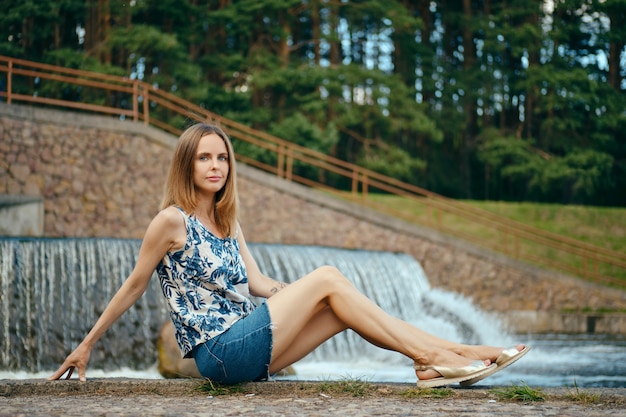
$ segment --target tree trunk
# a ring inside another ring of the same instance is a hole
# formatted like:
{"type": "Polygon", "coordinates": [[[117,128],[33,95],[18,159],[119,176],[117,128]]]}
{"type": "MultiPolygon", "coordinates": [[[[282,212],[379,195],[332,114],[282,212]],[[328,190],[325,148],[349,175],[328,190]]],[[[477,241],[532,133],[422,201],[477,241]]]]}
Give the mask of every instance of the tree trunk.
{"type": "Polygon", "coordinates": [[[288,40],[291,34],[291,28],[289,22],[288,16],[286,11],[278,13],[278,23],[282,30],[282,36],[279,40],[278,50],[278,54],[280,58],[281,63],[285,68],[289,65],[290,57],[290,50],[288,40]]]}
{"type": "MultiPolygon", "coordinates": [[[[622,36],[614,35],[611,39],[609,46],[608,67],[608,82],[616,90],[621,91],[621,73],[622,66],[620,65],[622,52],[626,44],[622,36]]],[[[611,7],[607,5],[607,10],[606,10],[610,20],[610,29],[611,33],[622,31],[626,23],[626,19],[623,8],[618,5],[611,7]]]]}
{"type": "Polygon", "coordinates": [[[331,26],[331,31],[335,39],[335,40],[328,39],[330,46],[330,60],[331,66],[335,68],[341,66],[341,45],[339,39],[340,35],[338,29],[339,23],[339,19],[338,15],[339,13],[338,6],[334,5],[329,5],[330,15],[329,22],[331,26]]]}
{"type": "MultiPolygon", "coordinates": [[[[427,103],[433,98],[434,92],[429,86],[430,80],[432,80],[432,52],[427,55],[423,53],[419,55],[419,68],[421,71],[421,86],[422,102],[427,103]]],[[[430,51],[430,40],[432,33],[432,19],[429,2],[421,1],[417,5],[417,9],[422,23],[422,27],[420,35],[422,47],[422,51],[430,51]]]]}
{"type": "Polygon", "coordinates": [[[111,64],[111,53],[110,48],[105,44],[110,30],[110,6],[108,0],[86,0],[86,13],[85,36],[85,50],[87,54],[93,56],[105,64],[111,64]]]}
{"type": "Polygon", "coordinates": [[[319,0],[313,0],[309,3],[311,4],[311,9],[312,37],[313,45],[314,61],[315,65],[319,67],[320,66],[321,58],[320,43],[321,39],[320,18],[320,7],[319,0]]]}
{"type": "MultiPolygon", "coordinates": [[[[472,198],[472,175],[470,167],[470,156],[472,152],[474,138],[477,134],[478,130],[478,120],[476,94],[472,91],[472,85],[466,85],[468,90],[462,99],[465,115],[465,123],[464,130],[462,134],[462,142],[460,152],[460,171],[463,188],[462,192],[466,198],[472,198]]],[[[463,42],[463,70],[466,74],[470,74],[474,69],[476,51],[470,24],[472,20],[472,9],[471,0],[463,0],[463,11],[465,19],[462,30],[463,42]]]]}
{"type": "MultiPolygon", "coordinates": [[[[525,119],[525,125],[526,137],[531,140],[536,134],[535,130],[538,129],[534,124],[534,120],[535,104],[538,93],[536,86],[529,86],[525,93],[526,98],[524,115],[525,119]]],[[[536,45],[529,45],[527,50],[528,52],[528,66],[527,73],[540,66],[540,46],[538,41],[536,45]]],[[[535,26],[539,26],[539,16],[536,9],[534,12],[528,15],[527,22],[535,26]]]]}
{"type": "MultiPolygon", "coordinates": [[[[409,28],[395,28],[392,37],[394,47],[393,58],[393,69],[394,73],[401,77],[406,86],[414,90],[416,82],[416,71],[417,45],[415,41],[415,32],[409,28]]],[[[414,15],[416,6],[409,0],[403,0],[403,6],[408,14],[414,15]]]]}
{"type": "Polygon", "coordinates": [[[111,49],[108,45],[107,42],[110,31],[111,25],[111,20],[110,7],[109,0],[99,0],[99,10],[100,16],[101,32],[99,42],[101,46],[101,51],[102,62],[110,66],[112,62],[111,49]]]}

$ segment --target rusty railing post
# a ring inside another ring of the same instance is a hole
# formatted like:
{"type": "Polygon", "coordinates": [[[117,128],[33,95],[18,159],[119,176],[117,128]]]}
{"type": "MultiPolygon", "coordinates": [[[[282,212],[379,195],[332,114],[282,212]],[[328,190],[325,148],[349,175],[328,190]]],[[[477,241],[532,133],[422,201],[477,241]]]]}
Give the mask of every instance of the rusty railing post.
{"type": "Polygon", "coordinates": [[[288,149],[287,147],[286,160],[286,171],[285,178],[289,181],[291,181],[293,177],[293,150],[290,146],[288,149]]]}
{"type": "Polygon", "coordinates": [[[277,148],[277,175],[280,179],[284,177],[284,173],[285,155],[284,145],[280,144],[277,148]]]}
{"type": "Polygon", "coordinates": [[[357,170],[353,166],[352,168],[352,173],[351,192],[355,198],[358,193],[359,191],[359,174],[357,170]]]}
{"type": "Polygon", "coordinates": [[[132,100],[133,122],[137,122],[139,118],[138,101],[138,81],[134,79],[133,84],[133,95],[132,100]]]}
{"type": "Polygon", "coordinates": [[[12,99],[11,95],[12,87],[12,73],[13,61],[9,60],[8,64],[7,81],[7,104],[11,104],[12,99]]]}
{"type": "Polygon", "coordinates": [[[149,89],[145,87],[147,86],[143,83],[143,106],[144,120],[144,124],[148,125],[150,124],[149,105],[149,89]]]}
{"type": "Polygon", "coordinates": [[[362,201],[367,201],[368,193],[368,178],[366,174],[362,174],[361,180],[362,182],[362,201]]]}

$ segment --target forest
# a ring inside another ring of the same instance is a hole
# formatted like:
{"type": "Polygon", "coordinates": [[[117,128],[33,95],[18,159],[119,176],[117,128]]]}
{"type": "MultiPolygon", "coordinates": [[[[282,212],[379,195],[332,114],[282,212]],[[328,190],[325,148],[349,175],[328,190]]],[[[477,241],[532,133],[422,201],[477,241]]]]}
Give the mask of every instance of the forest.
{"type": "Polygon", "coordinates": [[[461,199],[541,202],[626,207],[626,0],[67,0],[0,0],[0,55],[140,79],[230,119],[448,197],[461,199]]]}

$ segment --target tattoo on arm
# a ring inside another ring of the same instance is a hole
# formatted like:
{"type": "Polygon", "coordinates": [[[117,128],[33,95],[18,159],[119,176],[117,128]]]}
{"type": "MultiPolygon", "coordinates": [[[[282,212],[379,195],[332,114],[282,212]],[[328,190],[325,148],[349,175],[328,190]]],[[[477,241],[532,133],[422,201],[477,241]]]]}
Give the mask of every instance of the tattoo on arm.
{"type": "Polygon", "coordinates": [[[270,289],[270,291],[272,294],[272,295],[277,293],[278,292],[282,289],[286,287],[289,284],[282,282],[277,282],[275,286],[270,289]]]}

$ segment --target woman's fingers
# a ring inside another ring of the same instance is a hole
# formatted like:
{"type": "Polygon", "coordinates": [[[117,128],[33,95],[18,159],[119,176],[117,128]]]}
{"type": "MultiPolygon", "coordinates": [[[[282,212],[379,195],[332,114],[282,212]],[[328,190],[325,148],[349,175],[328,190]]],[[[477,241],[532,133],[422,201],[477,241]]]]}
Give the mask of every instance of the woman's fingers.
{"type": "Polygon", "coordinates": [[[69,379],[73,371],[74,366],[67,367],[64,363],[55,373],[48,378],[48,380],[57,380],[61,378],[65,373],[65,372],[69,370],[69,373],[66,379],[69,379]]]}
{"type": "Polygon", "coordinates": [[[48,380],[60,380],[67,371],[67,374],[64,379],[70,379],[76,369],[78,369],[79,381],[86,381],[85,368],[77,364],[67,365],[65,362],[55,373],[48,378],[48,380]]]}

